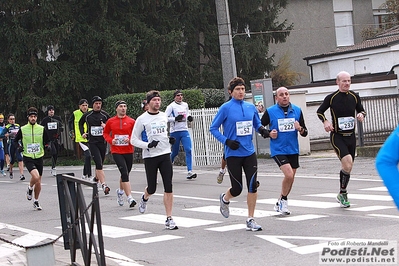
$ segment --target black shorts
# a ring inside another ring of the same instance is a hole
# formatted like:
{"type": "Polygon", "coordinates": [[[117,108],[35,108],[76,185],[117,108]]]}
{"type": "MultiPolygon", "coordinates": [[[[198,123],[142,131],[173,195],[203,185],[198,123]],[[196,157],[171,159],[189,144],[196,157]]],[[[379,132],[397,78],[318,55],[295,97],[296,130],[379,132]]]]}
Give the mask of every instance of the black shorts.
{"type": "Polygon", "coordinates": [[[27,169],[29,173],[33,170],[36,169],[38,170],[40,176],[42,176],[43,170],[43,157],[35,159],[28,157],[24,156],[23,159],[24,164],[27,169]]]}
{"type": "Polygon", "coordinates": [[[336,133],[331,133],[330,138],[331,144],[333,148],[339,159],[341,159],[347,155],[350,154],[352,158],[353,161],[355,157],[356,147],[356,138],[355,133],[350,134],[352,135],[347,136],[342,134],[336,133]]]}
{"type": "Polygon", "coordinates": [[[280,167],[285,164],[289,164],[288,163],[291,165],[292,169],[296,169],[300,167],[299,164],[299,155],[297,154],[294,154],[290,155],[276,155],[272,157],[275,161],[279,167],[280,167]]]}

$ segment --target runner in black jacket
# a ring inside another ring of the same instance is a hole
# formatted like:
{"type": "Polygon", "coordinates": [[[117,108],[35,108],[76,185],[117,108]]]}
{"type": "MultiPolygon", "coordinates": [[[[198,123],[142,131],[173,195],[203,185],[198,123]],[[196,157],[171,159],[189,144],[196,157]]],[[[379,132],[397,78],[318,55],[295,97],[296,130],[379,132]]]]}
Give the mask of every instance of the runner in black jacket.
{"type": "Polygon", "coordinates": [[[103,164],[105,157],[107,144],[103,136],[103,129],[105,126],[105,124],[110,117],[108,113],[102,110],[102,99],[98,96],[94,96],[92,99],[93,110],[86,113],[82,116],[79,122],[79,129],[82,137],[88,139],[89,147],[94,161],[96,166],[96,181],[100,182],[104,191],[105,195],[109,194],[110,188],[106,185],[105,180],[105,175],[103,169],[103,164]],[[84,131],[84,123],[88,124],[87,125],[87,132],[84,131]]]}

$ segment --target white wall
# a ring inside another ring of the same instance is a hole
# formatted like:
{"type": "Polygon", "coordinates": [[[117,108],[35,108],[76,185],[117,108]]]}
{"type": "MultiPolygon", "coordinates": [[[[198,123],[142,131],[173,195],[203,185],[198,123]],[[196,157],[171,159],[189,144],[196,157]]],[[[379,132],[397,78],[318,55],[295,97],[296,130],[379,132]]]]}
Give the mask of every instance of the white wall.
{"type": "Polygon", "coordinates": [[[336,78],[337,73],[344,70],[353,75],[369,73],[376,73],[387,72],[391,69],[393,65],[399,64],[399,44],[390,47],[344,54],[336,55],[329,57],[314,59],[309,60],[309,64],[312,65],[313,73],[313,81],[322,81],[336,78]],[[362,67],[358,67],[361,62],[359,60],[363,61],[363,62],[367,68],[367,71],[362,70],[362,67]]]}

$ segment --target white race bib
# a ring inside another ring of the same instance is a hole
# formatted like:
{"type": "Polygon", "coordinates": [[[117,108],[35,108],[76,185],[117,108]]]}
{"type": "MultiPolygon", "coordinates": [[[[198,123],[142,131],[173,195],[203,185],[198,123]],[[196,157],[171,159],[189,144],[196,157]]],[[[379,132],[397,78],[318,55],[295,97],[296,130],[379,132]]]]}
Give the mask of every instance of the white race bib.
{"type": "Polygon", "coordinates": [[[353,117],[341,117],[339,118],[338,119],[338,127],[342,130],[350,130],[354,129],[355,125],[355,118],[353,117]]]}
{"type": "Polygon", "coordinates": [[[167,130],[167,128],[166,123],[162,122],[154,122],[150,124],[151,128],[152,135],[164,135],[167,130]]]}
{"type": "Polygon", "coordinates": [[[129,136],[127,135],[116,135],[114,136],[115,144],[113,145],[118,146],[128,146],[129,144],[129,136]]]}
{"type": "Polygon", "coordinates": [[[90,134],[93,136],[102,136],[103,134],[103,127],[101,126],[92,126],[90,129],[90,134]]]}
{"type": "Polygon", "coordinates": [[[282,119],[278,119],[278,127],[280,132],[288,132],[295,131],[295,125],[294,127],[295,119],[296,118],[286,118],[282,119]]]}
{"type": "Polygon", "coordinates": [[[47,124],[48,130],[56,130],[57,128],[57,124],[59,123],[55,122],[50,122],[47,124]]]}
{"type": "Polygon", "coordinates": [[[239,121],[237,122],[236,123],[236,132],[237,136],[241,136],[252,135],[252,127],[253,129],[252,121],[239,121]]]}
{"type": "Polygon", "coordinates": [[[40,144],[38,143],[29,143],[31,144],[27,144],[27,153],[32,154],[41,152],[40,151],[40,144]]]}

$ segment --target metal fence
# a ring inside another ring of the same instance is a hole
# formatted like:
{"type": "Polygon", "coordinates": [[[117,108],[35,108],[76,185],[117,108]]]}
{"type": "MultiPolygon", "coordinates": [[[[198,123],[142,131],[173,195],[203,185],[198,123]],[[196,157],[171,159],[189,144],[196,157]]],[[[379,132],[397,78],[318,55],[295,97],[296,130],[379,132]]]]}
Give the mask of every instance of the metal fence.
{"type": "Polygon", "coordinates": [[[191,123],[191,128],[193,147],[193,161],[196,166],[213,165],[220,164],[223,153],[224,148],[222,144],[214,138],[212,134],[209,132],[209,128],[212,121],[218,110],[218,108],[209,108],[205,109],[200,109],[190,110],[191,114],[195,119],[191,123]]]}
{"type": "Polygon", "coordinates": [[[358,123],[359,146],[370,145],[374,145],[383,143],[392,131],[398,126],[399,122],[399,97],[398,93],[393,95],[373,96],[365,97],[361,97],[362,103],[365,110],[367,114],[366,118],[363,123],[358,123]]]}

